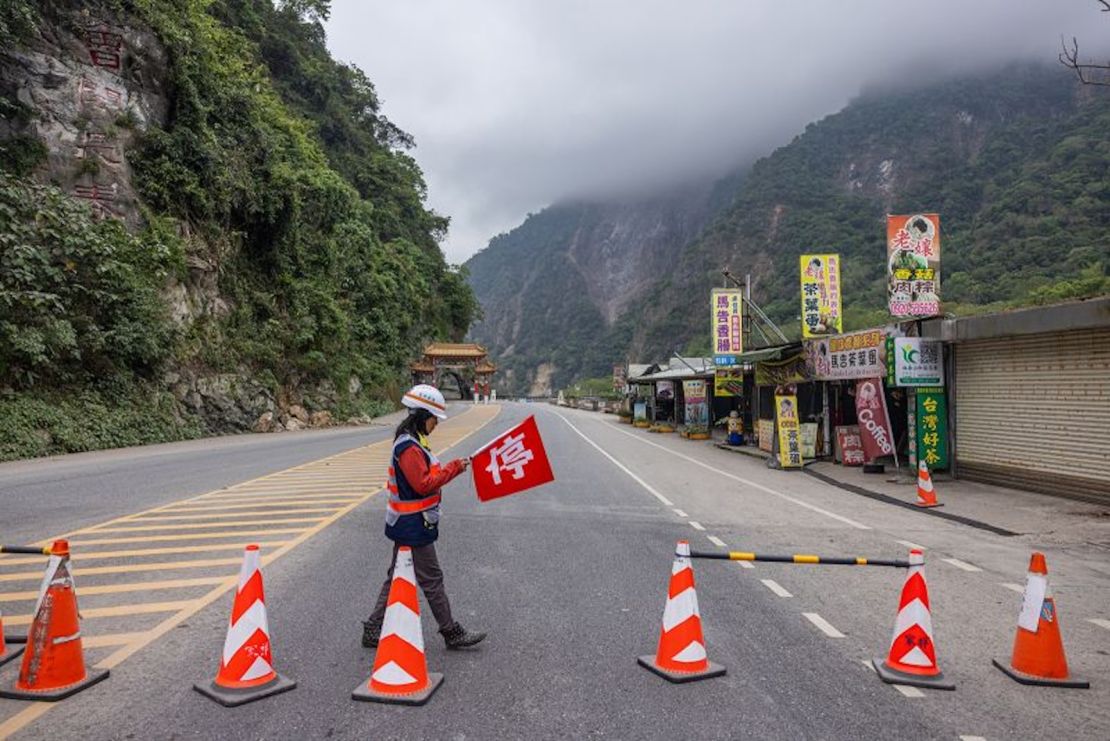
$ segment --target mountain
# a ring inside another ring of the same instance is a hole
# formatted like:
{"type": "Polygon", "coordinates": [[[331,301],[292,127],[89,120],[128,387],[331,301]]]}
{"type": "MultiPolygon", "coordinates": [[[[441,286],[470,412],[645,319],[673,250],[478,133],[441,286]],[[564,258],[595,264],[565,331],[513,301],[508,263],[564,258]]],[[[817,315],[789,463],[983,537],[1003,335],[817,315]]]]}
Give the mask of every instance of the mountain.
{"type": "Polygon", "coordinates": [[[0,7],[0,415],[10,422],[0,430],[0,459],[249,429],[269,413],[277,426],[365,414],[388,405],[407,378],[407,363],[428,339],[461,340],[478,307],[460,272],[450,269],[438,245],[449,222],[426,207],[424,177],[408,152],[412,139],[383,115],[373,85],[359,69],[336,62],[327,52],[322,23],[329,13],[329,0],[278,2],[271,0],[103,0],[99,2],[8,0],[0,7]]]}
{"type": "MultiPolygon", "coordinates": [[[[885,322],[885,214],[939,211],[942,225],[942,295],[945,311],[960,314],[1110,291],[1110,139],[1110,90],[1081,86],[1059,66],[1025,64],[939,82],[869,89],[839,112],[818,122],[729,182],[736,186],[696,237],[672,242],[666,260],[655,265],[651,283],[630,285],[615,304],[626,308],[606,315],[595,298],[607,277],[580,271],[571,285],[553,273],[569,272],[571,248],[579,262],[603,250],[601,241],[586,243],[582,233],[568,229],[539,229],[554,216],[545,211],[497,239],[468,263],[471,284],[488,318],[471,331],[512,374],[505,377],[512,391],[524,391],[540,370],[558,388],[573,379],[607,374],[610,363],[665,358],[678,346],[695,355],[709,351],[705,300],[711,287],[721,285],[721,268],[753,275],[753,297],[789,335],[798,335],[798,254],[817,251],[839,252],[843,256],[846,328],[872,326],[885,322]],[[561,287],[554,291],[534,291],[533,264],[547,265],[545,275],[561,287]],[[516,339],[541,328],[526,347],[516,339]]],[[[595,213],[600,221],[614,218],[611,205],[578,205],[576,213],[595,213]]],[[[609,249],[610,262],[641,261],[634,248],[615,257],[609,249]]],[[[651,221],[647,209],[638,218],[651,221]]]]}

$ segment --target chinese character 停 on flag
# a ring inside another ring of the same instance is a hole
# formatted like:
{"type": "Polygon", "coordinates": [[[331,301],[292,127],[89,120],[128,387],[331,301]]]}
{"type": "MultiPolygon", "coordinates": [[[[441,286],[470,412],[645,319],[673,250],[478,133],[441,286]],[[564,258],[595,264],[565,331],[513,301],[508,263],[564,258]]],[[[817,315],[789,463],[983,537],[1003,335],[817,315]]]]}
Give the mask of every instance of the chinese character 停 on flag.
{"type": "Polygon", "coordinates": [[[554,477],[535,420],[534,415],[481,448],[471,458],[474,483],[479,500],[484,501],[506,496],[553,481],[554,477]]]}

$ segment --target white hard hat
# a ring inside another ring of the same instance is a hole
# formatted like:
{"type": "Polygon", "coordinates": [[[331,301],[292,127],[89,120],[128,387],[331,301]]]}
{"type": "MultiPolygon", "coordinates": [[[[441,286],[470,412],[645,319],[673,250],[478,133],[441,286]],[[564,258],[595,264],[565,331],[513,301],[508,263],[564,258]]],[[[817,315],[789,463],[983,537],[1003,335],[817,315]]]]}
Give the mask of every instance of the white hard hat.
{"type": "Polygon", "coordinates": [[[424,409],[440,419],[446,419],[446,402],[441,392],[433,386],[426,384],[418,384],[404,394],[402,404],[406,407],[412,409],[424,409]]]}

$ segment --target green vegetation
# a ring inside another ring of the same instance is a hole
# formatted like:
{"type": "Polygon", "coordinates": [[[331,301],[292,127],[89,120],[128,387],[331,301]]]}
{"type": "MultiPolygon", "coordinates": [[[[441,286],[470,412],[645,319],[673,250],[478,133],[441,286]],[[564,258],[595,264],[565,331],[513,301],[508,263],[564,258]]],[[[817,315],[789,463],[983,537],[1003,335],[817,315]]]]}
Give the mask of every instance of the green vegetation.
{"type": "MultiPolygon", "coordinates": [[[[412,139],[382,116],[373,86],[361,72],[329,57],[321,24],[330,6],[323,0],[104,0],[99,9],[131,25],[149,27],[166,48],[171,107],[165,125],[146,128],[128,154],[147,227],[133,235],[116,222],[98,223],[56,189],[32,185],[27,177],[43,165],[46,153],[40,141],[24,134],[0,142],[0,342],[0,386],[25,428],[61,442],[37,448],[29,437],[0,439],[0,458],[50,450],[73,450],[198,435],[201,423],[171,415],[156,381],[164,368],[186,367],[195,375],[231,371],[263,381],[278,398],[293,398],[322,384],[339,389],[336,413],[375,409],[405,381],[405,366],[424,341],[462,338],[479,309],[462,270],[448,267],[438,246],[449,222],[424,206],[425,188],[417,163],[405,152],[412,139]],[[188,260],[215,266],[224,313],[209,313],[179,328],[168,320],[167,279],[188,282],[188,260]],[[66,434],[68,414],[105,421],[101,412],[123,398],[127,408],[152,410],[150,424],[125,421],[126,411],[109,413],[119,427],[92,424],[81,432],[66,434]],[[61,394],[73,403],[41,407],[61,394]],[[363,390],[348,395],[352,376],[363,390]]],[[[67,27],[87,3],[57,3],[40,12],[35,4],[17,0],[0,10],[0,41],[17,47],[37,24],[67,27]]],[[[13,99],[1,99],[2,113],[33,116],[13,99]]],[[[135,129],[135,118],[122,116],[118,126],[135,129]]]]}

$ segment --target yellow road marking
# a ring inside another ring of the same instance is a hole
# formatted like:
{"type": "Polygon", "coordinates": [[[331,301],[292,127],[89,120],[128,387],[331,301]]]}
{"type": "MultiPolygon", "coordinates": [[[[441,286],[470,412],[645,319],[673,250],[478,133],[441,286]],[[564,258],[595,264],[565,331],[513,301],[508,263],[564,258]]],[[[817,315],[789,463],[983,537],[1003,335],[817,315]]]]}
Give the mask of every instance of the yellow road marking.
{"type": "MultiPolygon", "coordinates": [[[[145,564],[129,564],[105,567],[77,568],[72,569],[72,574],[77,577],[105,574],[124,573],[134,573],[147,571],[168,570],[174,570],[212,566],[235,565],[242,563],[242,557],[217,559],[204,559],[189,561],[162,562],[145,564]]],[[[42,579],[42,571],[26,572],[0,574],[0,582],[9,581],[15,581],[38,580],[42,579]]]]}
{"type": "MultiPolygon", "coordinates": [[[[166,618],[151,630],[138,634],[96,665],[101,668],[113,668],[209,605],[234,588],[238,580],[230,574],[223,582],[201,597],[189,602],[189,606],[166,618]]],[[[497,405],[469,408],[459,416],[441,426],[440,440],[443,450],[457,445],[493,420],[500,410],[497,405]],[[455,432],[450,422],[477,417],[473,427],[456,438],[448,433],[455,432]]],[[[316,523],[303,531],[277,550],[262,557],[262,564],[268,565],[329,526],[383,490],[380,486],[325,518],[307,518],[316,523]]],[[[53,707],[54,703],[34,703],[0,723],[0,739],[7,738],[41,717],[53,707]]],[[[189,501],[195,501],[207,495],[201,495],[133,515],[109,521],[93,527],[75,531],[64,536],[151,529],[176,529],[196,527],[192,525],[167,525],[142,528],[125,528],[105,527],[189,501]]],[[[369,445],[356,451],[348,451],[323,459],[307,463],[288,470],[304,469],[311,465],[328,465],[325,461],[345,456],[347,460],[363,460],[369,445]]],[[[254,481],[276,478],[281,472],[262,477],[254,481]]],[[[228,523],[208,523],[214,527],[226,527],[228,523]]],[[[199,533],[195,537],[214,537],[208,534],[199,533]]],[[[387,440],[372,446],[390,445],[387,440]]],[[[58,538],[51,538],[41,542],[46,544],[58,538]]],[[[254,520],[250,525],[255,526],[263,523],[254,520]]]]}
{"type": "MultiPolygon", "coordinates": [[[[178,611],[192,605],[192,600],[152,603],[134,603],[109,607],[97,608],[80,608],[81,620],[93,618],[126,616],[140,614],[147,614],[178,611]]],[[[15,615],[5,618],[5,623],[13,625],[29,625],[32,621],[33,615],[28,614],[24,615],[15,615]]]]}
{"type": "Polygon", "coordinates": [[[200,540],[222,538],[239,538],[246,545],[247,536],[262,536],[274,534],[302,533],[306,528],[268,528],[253,530],[238,530],[222,532],[195,533],[164,535],[132,536],[126,537],[84,540],[80,539],[69,541],[71,548],[95,545],[112,545],[130,543],[163,542],[181,540],[200,540]]]}
{"type": "Polygon", "coordinates": [[[265,516],[295,514],[312,514],[328,512],[334,512],[337,507],[330,506],[326,507],[299,507],[276,511],[267,511],[261,510],[224,513],[207,513],[176,515],[158,515],[150,517],[133,518],[127,522],[132,523],[193,520],[203,520],[265,516]]]}
{"type": "Polygon", "coordinates": [[[121,633],[99,635],[86,637],[82,636],[82,645],[86,648],[109,647],[125,645],[144,638],[146,634],[145,630],[144,632],[121,633]]]}
{"type": "MultiPolygon", "coordinates": [[[[102,551],[82,552],[73,558],[73,563],[84,563],[90,560],[113,558],[120,558],[185,553],[191,553],[226,550],[242,550],[246,543],[223,543],[206,545],[112,551],[102,551]]],[[[44,563],[42,558],[36,559],[32,557],[0,561],[0,566],[19,565],[37,563],[44,563]]],[[[288,541],[255,542],[261,547],[271,547],[283,545],[288,541]]]]}
{"type": "MultiPolygon", "coordinates": [[[[193,524],[155,525],[135,527],[118,527],[114,528],[98,527],[82,530],[77,534],[96,534],[116,532],[135,532],[191,529],[215,526],[226,526],[231,523],[195,523],[193,524]]],[[[327,518],[317,517],[301,517],[299,518],[264,520],[252,520],[249,524],[253,526],[269,524],[315,523],[327,518]]]]}
{"type": "MultiPolygon", "coordinates": [[[[189,588],[201,586],[210,586],[222,583],[232,576],[213,576],[170,580],[141,582],[101,585],[80,585],[79,590],[80,596],[152,591],[166,589],[189,588]]],[[[38,589],[27,591],[0,593],[0,602],[12,602],[32,600],[38,600],[38,589]]]]}
{"type": "MultiPolygon", "coordinates": [[[[250,502],[243,502],[235,501],[230,503],[183,507],[164,510],[164,512],[179,513],[212,512],[249,509],[253,507],[287,507],[295,505],[325,504],[331,502],[335,502],[341,505],[348,503],[359,496],[336,498],[321,498],[306,500],[302,499],[290,500],[269,500],[250,502]]],[[[336,509],[333,505],[327,509],[336,509]]]]}

